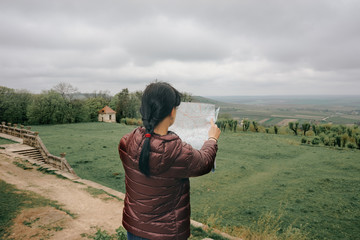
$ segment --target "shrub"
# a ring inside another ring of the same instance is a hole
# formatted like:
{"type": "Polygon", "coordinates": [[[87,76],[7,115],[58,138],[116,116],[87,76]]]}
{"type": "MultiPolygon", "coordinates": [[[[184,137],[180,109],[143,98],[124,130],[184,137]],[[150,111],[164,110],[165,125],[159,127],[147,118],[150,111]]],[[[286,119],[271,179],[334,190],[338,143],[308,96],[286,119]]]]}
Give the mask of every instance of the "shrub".
{"type": "Polygon", "coordinates": [[[301,142],[302,144],[306,144],[307,142],[307,138],[306,137],[302,137],[301,142]]]}
{"type": "Polygon", "coordinates": [[[336,144],[336,138],[334,137],[329,137],[329,142],[328,146],[335,146],[336,144]]]}
{"type": "Polygon", "coordinates": [[[319,132],[320,130],[318,126],[314,124],[313,126],[312,124],[312,129],[315,135],[319,135],[319,132]]]}
{"type": "Polygon", "coordinates": [[[351,149],[355,149],[356,147],[354,143],[350,142],[347,144],[347,147],[351,149]]]}
{"type": "Polygon", "coordinates": [[[328,144],[325,144],[325,140],[326,141],[328,142],[329,140],[328,136],[324,133],[323,132],[319,134],[319,136],[322,142],[326,145],[328,144]]]}
{"type": "Polygon", "coordinates": [[[325,146],[332,146],[330,138],[327,136],[325,136],[325,137],[322,141],[325,146]]]}
{"type": "Polygon", "coordinates": [[[122,118],[120,121],[120,123],[128,125],[136,125],[140,126],[142,125],[142,121],[141,119],[129,118],[122,118]]]}
{"type": "Polygon", "coordinates": [[[346,133],[341,136],[342,147],[345,147],[347,142],[348,142],[349,138],[348,133],[347,135],[346,133]]]}
{"type": "Polygon", "coordinates": [[[319,132],[321,132],[326,133],[326,134],[330,132],[332,125],[330,124],[322,124],[324,125],[320,125],[319,128],[319,132]]]}
{"type": "Polygon", "coordinates": [[[346,133],[347,129],[347,127],[343,125],[340,125],[339,128],[340,128],[340,132],[343,134],[346,133]]]}
{"type": "Polygon", "coordinates": [[[338,147],[341,147],[341,136],[337,135],[335,137],[335,146],[338,145],[338,147]]]}
{"type": "Polygon", "coordinates": [[[360,149],[360,135],[356,135],[355,138],[355,142],[358,148],[360,149]]]}
{"type": "Polygon", "coordinates": [[[318,137],[314,137],[311,142],[313,145],[319,145],[320,141],[320,138],[318,137]]]}
{"type": "Polygon", "coordinates": [[[254,130],[257,132],[259,132],[259,130],[258,123],[255,121],[251,122],[253,123],[254,130]]]}
{"type": "Polygon", "coordinates": [[[277,134],[278,134],[278,128],[275,124],[274,126],[274,133],[277,134]]]}

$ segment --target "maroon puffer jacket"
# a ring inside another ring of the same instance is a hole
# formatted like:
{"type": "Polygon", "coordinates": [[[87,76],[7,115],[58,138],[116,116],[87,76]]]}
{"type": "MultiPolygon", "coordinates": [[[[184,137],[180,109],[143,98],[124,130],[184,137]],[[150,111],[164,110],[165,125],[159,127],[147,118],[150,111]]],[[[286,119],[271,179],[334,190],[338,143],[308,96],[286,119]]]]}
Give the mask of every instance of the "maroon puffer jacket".
{"type": "Polygon", "coordinates": [[[139,159],[142,147],[145,137],[145,128],[139,127],[132,132],[124,136],[120,141],[119,148],[119,152],[125,172],[126,194],[124,203],[123,218],[123,225],[125,229],[133,234],[144,238],[162,240],[187,239],[190,235],[190,186],[188,178],[202,175],[208,173],[213,167],[217,150],[217,144],[211,140],[206,141],[200,150],[193,149],[190,145],[185,143],[175,134],[170,131],[168,135],[162,136],[154,134],[150,140],[151,150],[149,163],[150,169],[150,177],[147,177],[138,170],[139,159]]]}

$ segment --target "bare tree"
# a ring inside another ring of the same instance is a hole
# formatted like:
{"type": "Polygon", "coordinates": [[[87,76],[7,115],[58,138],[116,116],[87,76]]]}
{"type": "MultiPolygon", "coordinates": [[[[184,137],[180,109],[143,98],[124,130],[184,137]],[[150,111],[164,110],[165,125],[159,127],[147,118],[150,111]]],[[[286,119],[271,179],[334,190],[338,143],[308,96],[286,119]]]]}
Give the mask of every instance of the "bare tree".
{"type": "Polygon", "coordinates": [[[67,98],[71,100],[72,100],[73,96],[78,90],[77,88],[68,83],[60,82],[60,83],[56,85],[51,89],[53,90],[61,94],[61,95],[64,99],[67,98]]]}

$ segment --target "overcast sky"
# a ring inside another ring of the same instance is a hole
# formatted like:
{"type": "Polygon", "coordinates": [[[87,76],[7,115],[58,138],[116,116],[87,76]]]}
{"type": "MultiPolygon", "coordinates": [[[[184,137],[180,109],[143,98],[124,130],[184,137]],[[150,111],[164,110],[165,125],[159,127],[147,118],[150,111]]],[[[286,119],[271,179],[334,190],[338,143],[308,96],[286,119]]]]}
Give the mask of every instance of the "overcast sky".
{"type": "Polygon", "coordinates": [[[108,90],[114,94],[127,87],[130,91],[143,90],[148,83],[156,79],[169,82],[179,90],[202,96],[227,95],[267,95],[360,94],[360,1],[356,0],[285,0],[281,1],[265,0],[261,1],[225,0],[183,0],[179,1],[129,0],[37,0],[0,0],[0,85],[17,89],[26,89],[35,93],[49,89],[61,82],[70,83],[82,92],[92,92],[96,90],[108,90]]]}

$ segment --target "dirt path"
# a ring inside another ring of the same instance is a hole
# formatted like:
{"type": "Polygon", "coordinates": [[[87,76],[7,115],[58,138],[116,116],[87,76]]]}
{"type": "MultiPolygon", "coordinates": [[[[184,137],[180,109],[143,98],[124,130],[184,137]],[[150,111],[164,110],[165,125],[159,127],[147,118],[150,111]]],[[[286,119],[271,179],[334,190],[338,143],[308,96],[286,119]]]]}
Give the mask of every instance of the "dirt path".
{"type": "MultiPolygon", "coordinates": [[[[76,176],[60,171],[55,172],[67,178],[65,179],[60,178],[53,174],[45,174],[37,170],[40,167],[55,170],[50,166],[45,164],[34,166],[32,164],[39,164],[35,160],[13,153],[13,151],[30,147],[22,144],[9,144],[0,146],[0,179],[12,185],[19,189],[34,192],[48,199],[56,201],[61,205],[63,210],[59,210],[52,206],[25,209],[15,218],[11,233],[10,238],[17,239],[49,239],[60,240],[67,239],[71,240],[86,239],[90,239],[83,234],[94,235],[98,229],[104,230],[113,235],[117,229],[121,226],[124,194],[89,180],[81,179],[76,176]],[[14,162],[20,163],[32,168],[25,170],[21,167],[17,166],[14,162]],[[95,196],[90,193],[89,189],[105,193],[95,196]],[[68,214],[75,214],[75,219],[68,214]]],[[[233,237],[216,229],[212,229],[213,232],[232,240],[242,240],[239,238],[233,237]]],[[[191,219],[191,224],[196,227],[207,229],[208,227],[191,219]]]]}
{"type": "Polygon", "coordinates": [[[33,236],[31,239],[37,239],[44,238],[44,234],[36,231],[44,231],[47,225],[47,232],[44,239],[87,239],[86,237],[82,237],[81,234],[86,233],[90,234],[96,232],[96,226],[111,233],[115,233],[115,230],[121,225],[123,202],[121,199],[123,194],[107,188],[93,182],[80,179],[62,179],[50,174],[44,174],[36,170],[35,168],[26,170],[13,164],[14,161],[20,162],[24,162],[23,159],[13,155],[4,149],[0,149],[0,178],[6,182],[15,185],[18,189],[31,191],[41,195],[46,198],[57,201],[65,209],[76,215],[75,219],[71,217],[63,211],[57,210],[51,207],[45,207],[27,210],[24,211],[16,218],[11,237],[15,239],[28,239],[33,236]],[[112,197],[106,194],[94,196],[84,189],[89,189],[89,186],[95,188],[100,188],[117,197],[112,197]],[[76,181],[83,182],[78,184],[76,181]]]}

